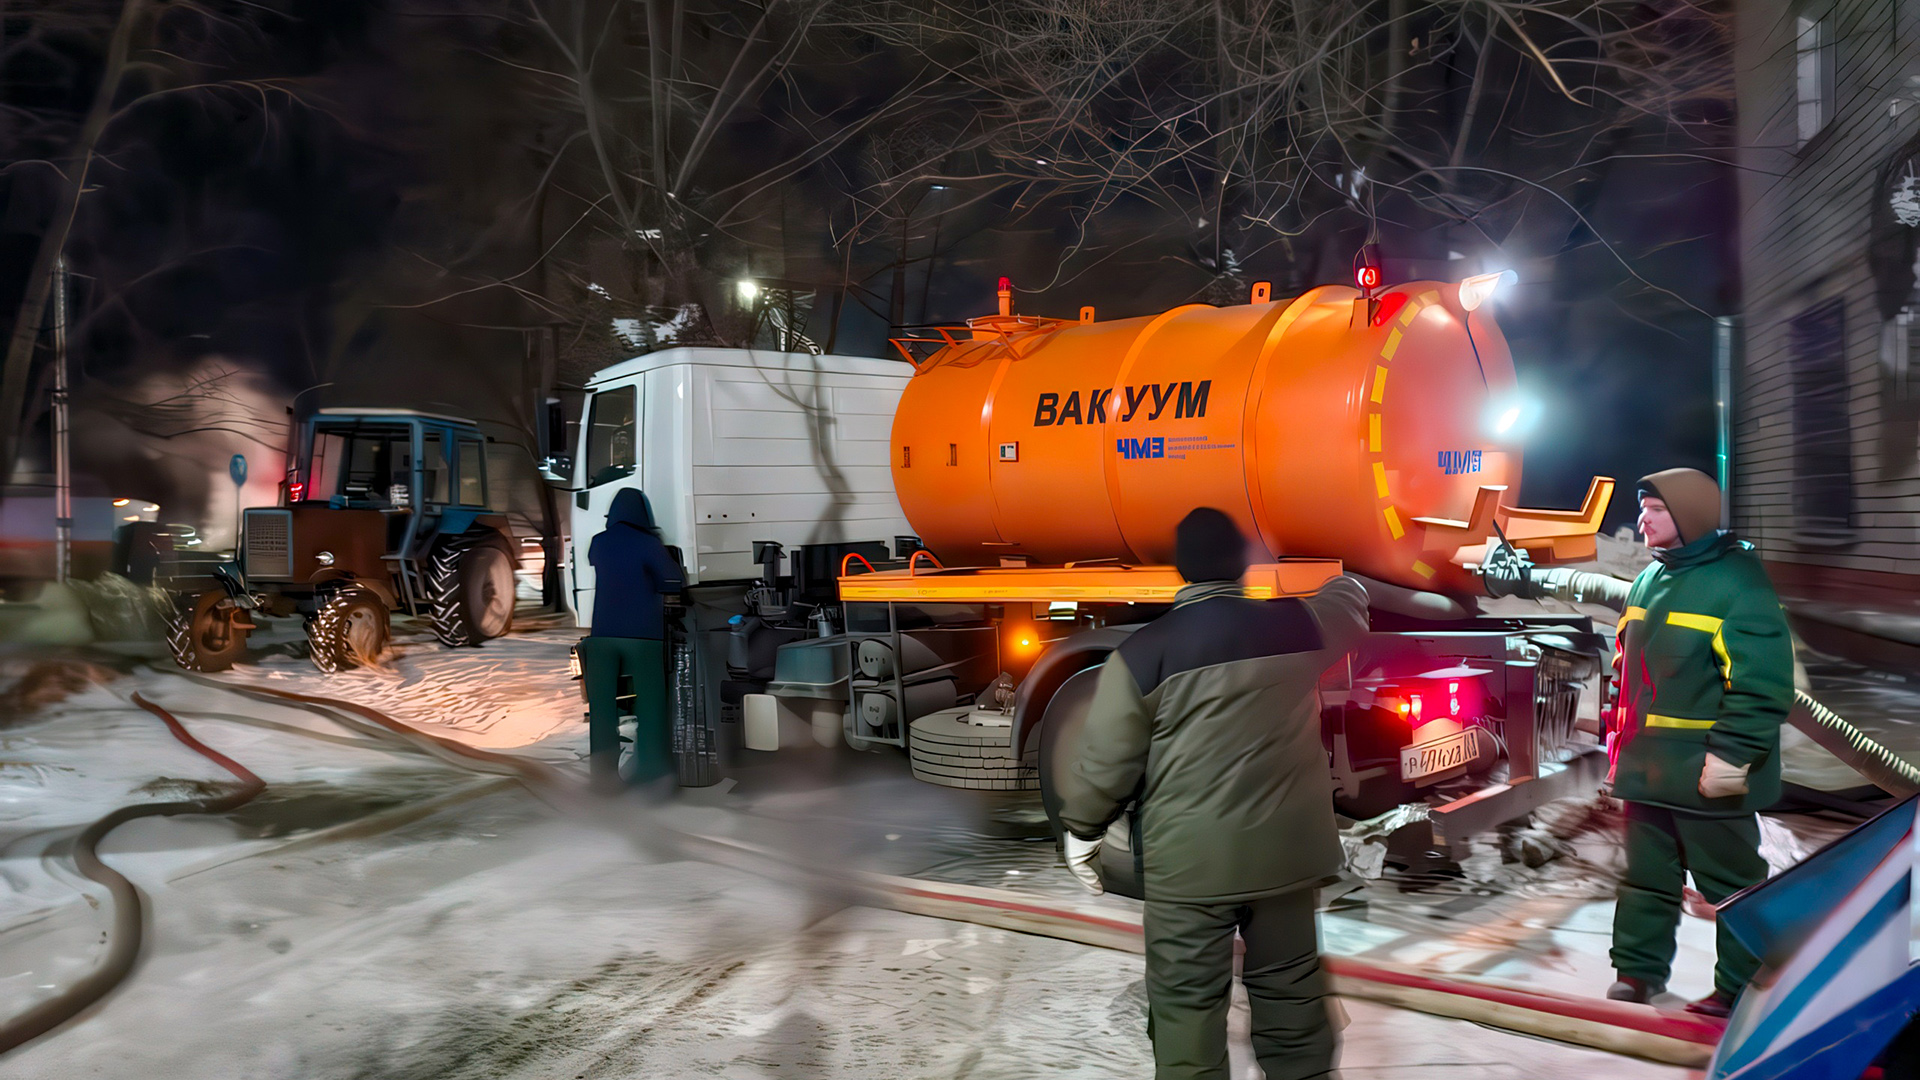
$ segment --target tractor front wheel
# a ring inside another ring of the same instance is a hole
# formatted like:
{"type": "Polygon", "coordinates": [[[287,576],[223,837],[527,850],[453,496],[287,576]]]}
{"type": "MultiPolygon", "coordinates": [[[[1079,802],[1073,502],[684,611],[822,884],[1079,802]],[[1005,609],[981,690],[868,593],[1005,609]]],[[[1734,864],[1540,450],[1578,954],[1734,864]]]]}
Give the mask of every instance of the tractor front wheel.
{"type": "Polygon", "coordinates": [[[446,646],[468,646],[505,635],[511,629],[515,599],[514,559],[504,537],[490,530],[446,538],[436,547],[427,572],[429,619],[437,638],[446,646]]]}
{"type": "Polygon", "coordinates": [[[168,627],[168,644],[175,662],[185,670],[211,673],[229,669],[246,655],[248,631],[252,628],[246,611],[236,605],[225,591],[209,591],[181,604],[168,627]]]}
{"type": "Polygon", "coordinates": [[[377,595],[364,587],[350,586],[335,591],[320,607],[307,626],[311,657],[317,669],[330,674],[354,667],[376,665],[386,651],[390,640],[389,610],[377,595]]]}

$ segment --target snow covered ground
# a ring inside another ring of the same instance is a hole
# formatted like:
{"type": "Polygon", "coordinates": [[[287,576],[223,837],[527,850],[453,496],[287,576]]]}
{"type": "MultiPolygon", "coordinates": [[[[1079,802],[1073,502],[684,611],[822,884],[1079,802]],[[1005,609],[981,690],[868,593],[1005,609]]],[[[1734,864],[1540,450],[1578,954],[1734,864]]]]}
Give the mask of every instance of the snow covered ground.
{"type": "MultiPolygon", "coordinates": [[[[262,703],[227,687],[254,684],[363,701],[441,735],[542,760],[584,781],[585,726],[565,661],[573,630],[537,627],[476,650],[443,650],[409,629],[386,669],[322,677],[292,648],[268,646],[258,661],[204,683],[146,666],[0,728],[0,1012],[10,1014],[64,986],[95,961],[105,923],[100,887],[76,877],[60,854],[83,823],[124,803],[202,793],[228,779],[127,700],[135,689],[172,710],[201,738],[263,776],[268,794],[229,818],[146,819],[116,831],[102,853],[150,898],[148,948],[131,980],[79,1021],[0,1060],[0,1077],[194,1077],[505,1078],[681,1076],[1094,1077],[1151,1075],[1139,956],[855,905],[821,881],[858,868],[1035,891],[1099,909],[1131,902],[1079,895],[1043,838],[1034,800],[934,789],[889,756],[785,751],[740,770],[737,788],[693,792],[663,808],[633,800],[550,806],[511,781],[475,774],[291,705],[262,703]],[[687,835],[723,836],[776,851],[814,872],[710,859],[687,835]]],[[[1329,892],[1323,926],[1328,951],[1597,994],[1604,985],[1610,883],[1608,829],[1570,826],[1576,854],[1533,873],[1484,845],[1460,872],[1416,869],[1329,892]]],[[[1351,1001],[1343,1071],[1349,1077],[1680,1077],[1683,1071],[1351,1001]]],[[[1687,920],[1678,990],[1704,992],[1711,925],[1687,920]]],[[[1242,1035],[1236,1076],[1249,1075],[1242,1035]]]]}

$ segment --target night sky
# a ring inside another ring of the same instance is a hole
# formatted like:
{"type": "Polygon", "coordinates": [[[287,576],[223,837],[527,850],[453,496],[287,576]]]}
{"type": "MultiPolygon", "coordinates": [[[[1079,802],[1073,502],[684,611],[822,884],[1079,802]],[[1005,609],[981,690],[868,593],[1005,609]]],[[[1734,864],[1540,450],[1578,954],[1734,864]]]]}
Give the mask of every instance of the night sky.
{"type": "MultiPolygon", "coordinates": [[[[153,446],[186,446],[208,426],[271,445],[275,408],[347,404],[408,405],[476,415],[505,437],[530,438],[534,401],[633,349],[608,331],[614,317],[657,322],[698,303],[702,339],[743,344],[760,331],[731,288],[743,276],[789,292],[808,337],[841,353],[888,355],[889,324],[952,321],[991,310],[995,277],[1014,277],[1021,311],[1067,316],[1092,303],[1104,318],[1149,314],[1181,302],[1241,302],[1251,281],[1272,280],[1277,296],[1347,278],[1355,249],[1372,236],[1382,246],[1388,281],[1514,268],[1522,281],[1500,312],[1522,375],[1548,412],[1530,449],[1525,500],[1568,506],[1595,472],[1630,478],[1674,464],[1712,468],[1712,317],[1737,310],[1725,12],[1676,3],[1567,6],[1592,28],[1584,37],[1545,17],[1523,25],[1557,60],[1563,93],[1509,32],[1456,4],[1295,5],[1289,26],[1214,24],[1212,4],[1014,3],[928,6],[812,0],[773,8],[688,0],[681,25],[616,0],[272,0],[135,6],[127,63],[68,239],[82,470],[182,506],[209,499],[205,479],[153,446]],[[212,373],[246,389],[216,401],[141,407],[212,373]],[[1343,59],[1329,68],[1289,68],[1278,59],[1304,28],[1343,59]],[[1222,58],[1279,65],[1239,86],[1222,58]],[[1641,83],[1594,63],[1602,57],[1645,69],[1641,83]]],[[[120,2],[11,3],[1,17],[0,311],[14,312],[99,86],[120,2]]],[[[28,378],[21,467],[45,468],[46,349],[28,378]]]]}

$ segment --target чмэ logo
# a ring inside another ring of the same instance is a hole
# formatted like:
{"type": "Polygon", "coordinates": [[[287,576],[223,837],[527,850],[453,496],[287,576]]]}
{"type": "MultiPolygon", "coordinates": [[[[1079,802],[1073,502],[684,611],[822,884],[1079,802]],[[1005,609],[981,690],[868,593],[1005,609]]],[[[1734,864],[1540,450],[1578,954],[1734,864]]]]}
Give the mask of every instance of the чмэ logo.
{"type": "Polygon", "coordinates": [[[1164,436],[1137,438],[1120,438],[1116,440],[1116,451],[1122,458],[1129,459],[1165,458],[1164,436]]]}

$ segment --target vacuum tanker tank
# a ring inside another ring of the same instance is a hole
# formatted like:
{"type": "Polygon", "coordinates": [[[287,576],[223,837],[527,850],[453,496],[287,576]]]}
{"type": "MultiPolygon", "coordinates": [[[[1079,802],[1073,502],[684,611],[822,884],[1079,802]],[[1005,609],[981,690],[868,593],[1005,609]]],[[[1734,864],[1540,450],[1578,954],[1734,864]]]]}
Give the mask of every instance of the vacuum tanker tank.
{"type": "Polygon", "coordinates": [[[1500,505],[1501,490],[1517,492],[1521,474],[1516,378],[1511,353],[1484,300],[1500,279],[1490,276],[1461,283],[1419,282],[1382,289],[1371,300],[1349,287],[1325,286],[1296,297],[1227,307],[1191,304],[1148,317],[1098,322],[1086,308],[1079,323],[1011,315],[1003,281],[1001,316],[971,320],[969,336],[945,335],[909,381],[894,417],[892,472],[900,503],[923,543],[948,566],[1088,563],[1171,564],[1175,524],[1194,507],[1214,506],[1228,513],[1272,555],[1338,558],[1353,571],[1410,588],[1462,593],[1475,590],[1461,563],[1478,557],[1496,522],[1513,534],[1571,533],[1556,551],[1563,557],[1587,557],[1612,481],[1597,481],[1582,511],[1517,511],[1500,505]]]}

